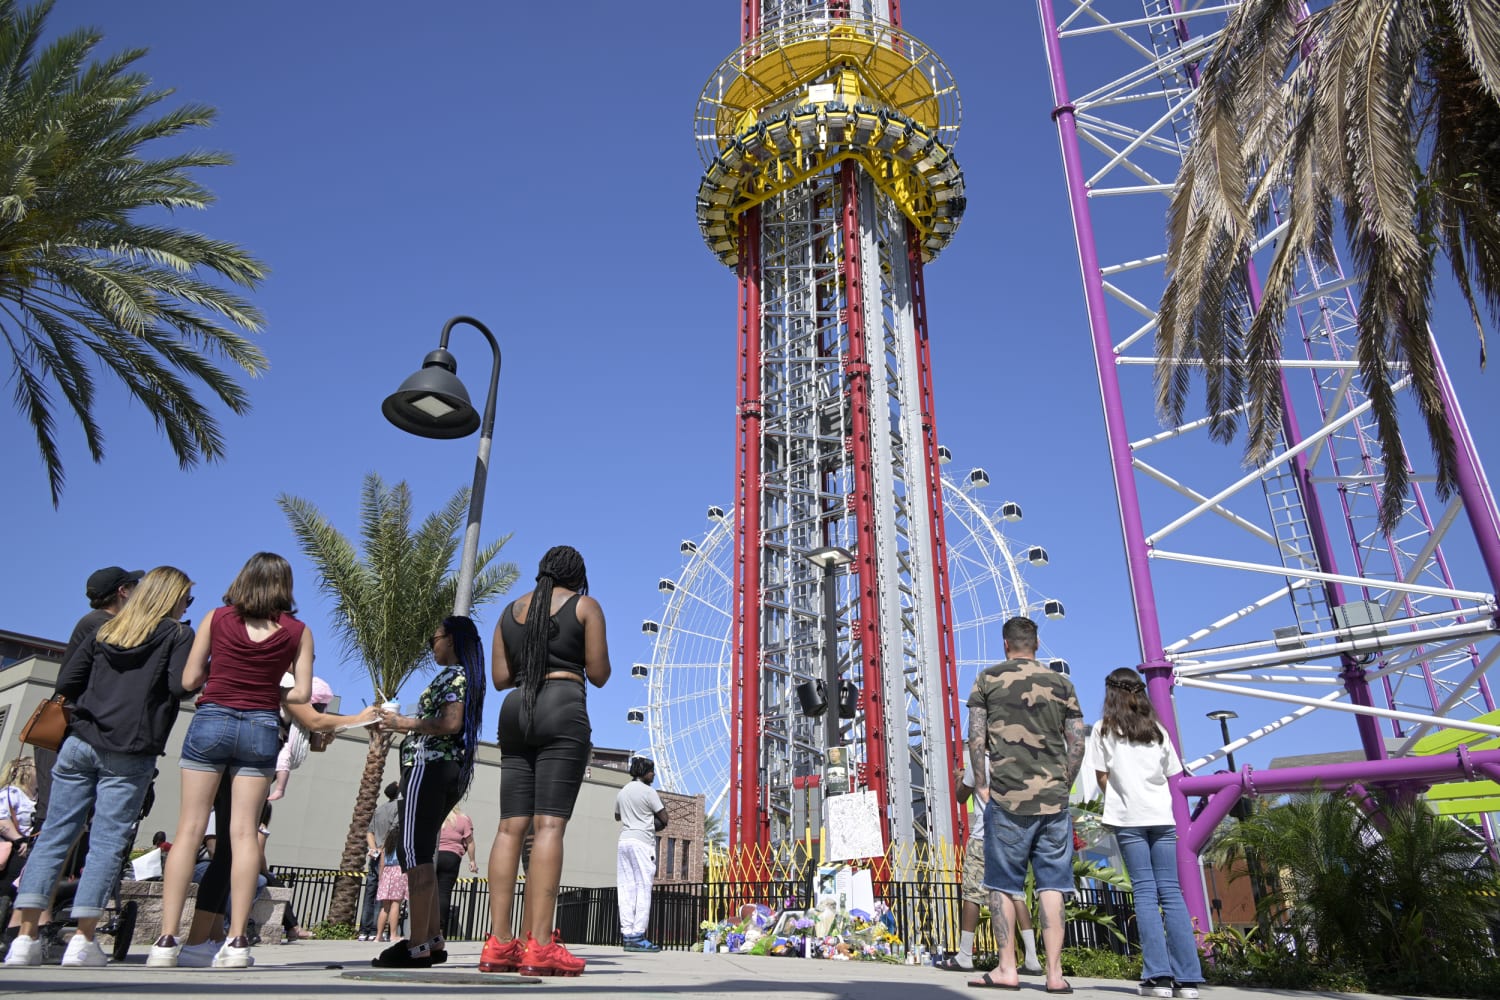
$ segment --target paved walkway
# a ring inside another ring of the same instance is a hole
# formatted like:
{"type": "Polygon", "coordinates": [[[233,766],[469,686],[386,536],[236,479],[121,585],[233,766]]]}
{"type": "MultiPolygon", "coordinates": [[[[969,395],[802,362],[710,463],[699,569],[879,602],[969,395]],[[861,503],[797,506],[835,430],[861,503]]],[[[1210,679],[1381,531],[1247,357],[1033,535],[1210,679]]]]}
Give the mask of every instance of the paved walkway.
{"type": "MultiPolygon", "coordinates": [[[[100,969],[18,968],[0,967],[0,996],[37,995],[53,1000],[169,997],[277,998],[328,997],[352,1000],[455,998],[545,994],[573,998],[639,997],[678,1000],[731,1000],[761,996],[771,1000],[938,1000],[995,995],[966,987],[966,976],[929,967],[688,953],[630,954],[613,948],[580,947],[575,951],[590,963],[581,978],[538,980],[509,975],[482,975],[476,972],[479,943],[453,943],[450,963],[430,972],[400,973],[370,969],[368,961],[378,948],[355,942],[307,942],[256,948],[256,967],[247,970],[147,969],[143,961],[147,947],[137,944],[127,962],[100,969]]],[[[1118,1000],[1136,996],[1135,982],[1073,979],[1072,984],[1082,999],[1118,1000]]],[[[1337,996],[1324,994],[1205,987],[1202,1000],[1269,1000],[1274,997],[1337,996]]],[[[1017,1000],[1046,1000],[1041,977],[1025,977],[1017,1000]]]]}

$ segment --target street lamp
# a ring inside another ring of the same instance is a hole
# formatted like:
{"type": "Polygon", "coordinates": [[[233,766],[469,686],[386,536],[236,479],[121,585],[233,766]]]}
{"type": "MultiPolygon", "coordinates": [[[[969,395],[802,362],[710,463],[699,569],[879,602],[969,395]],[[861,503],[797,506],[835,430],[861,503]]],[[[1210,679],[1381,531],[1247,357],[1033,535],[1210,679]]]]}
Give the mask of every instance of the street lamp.
{"type": "Polygon", "coordinates": [[[479,543],[480,524],[493,434],[501,354],[497,340],[484,324],[469,316],[454,316],[443,327],[438,348],[425,356],[422,368],[404,381],[398,389],[384,400],[381,412],[400,430],[431,439],[457,439],[481,430],[453,612],[455,616],[469,616],[479,543]],[[488,393],[482,420],[472,405],[466,388],[456,375],[456,361],[447,349],[451,328],[461,323],[474,327],[488,340],[494,354],[488,393]]]}
{"type": "MultiPolygon", "coordinates": [[[[1252,903],[1257,905],[1257,919],[1261,926],[1262,934],[1269,934],[1269,927],[1267,922],[1259,912],[1258,902],[1264,894],[1261,871],[1257,854],[1251,849],[1247,847],[1245,851],[1246,866],[1250,881],[1252,903]]],[[[1223,709],[1206,712],[1207,718],[1219,722],[1224,746],[1227,747],[1232,742],[1228,724],[1229,720],[1238,718],[1237,713],[1232,710],[1223,709]]],[[[1231,815],[1242,821],[1249,819],[1254,812],[1249,800],[1242,794],[1230,811],[1231,815]]],[[[1237,769],[1232,751],[1226,750],[1226,760],[1231,773],[1237,769]]]]}
{"type": "MultiPolygon", "coordinates": [[[[1215,710],[1207,713],[1207,719],[1219,721],[1224,745],[1226,747],[1231,743],[1228,720],[1238,718],[1237,713],[1231,710],[1215,710]]],[[[1232,751],[1226,750],[1227,765],[1230,771],[1236,771],[1237,769],[1232,751]]]]}
{"type": "Polygon", "coordinates": [[[827,707],[824,720],[825,741],[824,754],[826,764],[829,751],[838,743],[840,693],[837,657],[837,610],[834,577],[838,569],[854,562],[854,556],[849,550],[836,546],[826,546],[806,553],[805,558],[823,570],[822,582],[824,646],[824,696],[827,707]]]}

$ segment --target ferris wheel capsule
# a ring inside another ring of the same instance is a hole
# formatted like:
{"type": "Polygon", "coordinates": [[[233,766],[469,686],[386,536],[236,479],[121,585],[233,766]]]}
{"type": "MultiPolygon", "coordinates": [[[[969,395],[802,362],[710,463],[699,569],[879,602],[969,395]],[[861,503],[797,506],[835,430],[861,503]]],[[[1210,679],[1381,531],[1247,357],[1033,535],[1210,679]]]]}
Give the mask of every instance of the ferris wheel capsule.
{"type": "Polygon", "coordinates": [[[633,708],[628,710],[627,715],[627,723],[638,725],[644,724],[645,718],[645,710],[638,708],[633,708]]]}

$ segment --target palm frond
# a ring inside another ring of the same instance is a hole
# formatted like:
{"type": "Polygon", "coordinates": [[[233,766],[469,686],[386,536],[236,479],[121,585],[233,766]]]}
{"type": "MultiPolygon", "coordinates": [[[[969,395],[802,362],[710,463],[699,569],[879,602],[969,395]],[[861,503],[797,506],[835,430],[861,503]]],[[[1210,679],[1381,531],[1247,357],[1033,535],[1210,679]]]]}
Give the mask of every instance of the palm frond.
{"type": "Polygon", "coordinates": [[[258,331],[264,320],[254,306],[223,286],[254,290],[267,273],[266,266],[238,246],[180,229],[135,221],[140,212],[154,208],[202,210],[213,202],[213,194],[193,174],[231,161],[225,153],[191,150],[151,156],[156,144],[211,125],[216,113],[203,103],[163,109],[171,94],[137,70],[144,48],[96,57],[100,33],[86,28],[47,37],[51,1],[24,8],[9,0],[0,4],[0,244],[7,250],[0,274],[0,328],[10,344],[18,410],[34,429],[55,506],[61,499],[64,459],[56,441],[52,398],[60,395],[83,428],[91,459],[104,459],[103,437],[92,417],[95,366],[121,382],[143,405],[184,468],[224,456],[223,439],[202,387],[234,413],[247,411],[250,399],[235,377],[207,360],[204,350],[229,360],[251,378],[267,368],[264,355],[242,334],[258,331]]]}

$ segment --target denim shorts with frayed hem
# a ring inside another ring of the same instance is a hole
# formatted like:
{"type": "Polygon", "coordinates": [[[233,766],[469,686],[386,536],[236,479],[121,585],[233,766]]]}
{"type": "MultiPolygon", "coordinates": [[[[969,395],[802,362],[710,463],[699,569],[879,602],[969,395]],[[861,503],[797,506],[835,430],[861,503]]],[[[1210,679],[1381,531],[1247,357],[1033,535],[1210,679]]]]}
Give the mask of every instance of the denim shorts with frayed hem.
{"type": "Polygon", "coordinates": [[[187,732],[181,752],[181,768],[188,770],[222,772],[230,776],[252,775],[273,778],[280,741],[277,711],[267,709],[240,710],[214,704],[198,706],[187,732]]]}
{"type": "Polygon", "coordinates": [[[986,808],[985,831],[985,887],[1018,898],[1024,898],[1027,864],[1034,870],[1036,891],[1074,892],[1072,864],[1073,850],[1071,816],[1067,809],[1051,815],[1017,815],[1004,810],[992,798],[986,808]]]}

